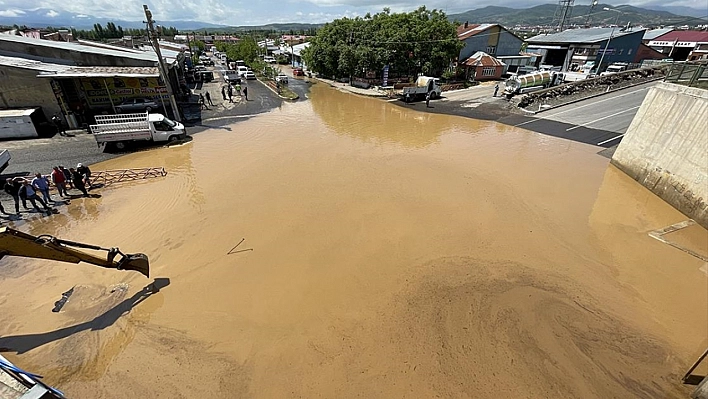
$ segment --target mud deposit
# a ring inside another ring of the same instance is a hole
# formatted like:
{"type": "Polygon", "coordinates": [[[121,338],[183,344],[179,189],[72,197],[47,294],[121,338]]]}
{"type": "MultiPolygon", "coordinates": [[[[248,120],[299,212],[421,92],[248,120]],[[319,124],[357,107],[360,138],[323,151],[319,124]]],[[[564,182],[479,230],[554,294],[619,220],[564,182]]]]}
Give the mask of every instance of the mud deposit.
{"type": "Polygon", "coordinates": [[[74,398],[315,398],[683,398],[690,390],[680,385],[679,377],[707,344],[707,286],[703,262],[646,234],[686,218],[614,168],[593,147],[491,123],[421,113],[340,92],[318,84],[312,88],[311,101],[288,104],[270,113],[200,134],[189,144],[132,154],[94,166],[94,170],[163,165],[170,173],[164,178],[115,185],[102,191],[102,198],[73,200],[67,212],[21,227],[34,235],[43,233],[150,255],[152,278],[94,267],[9,258],[0,262],[0,347],[13,362],[40,374],[74,398]],[[73,286],[75,291],[59,313],[51,313],[54,303],[73,286]],[[227,254],[244,238],[238,248],[254,250],[227,254]]]}

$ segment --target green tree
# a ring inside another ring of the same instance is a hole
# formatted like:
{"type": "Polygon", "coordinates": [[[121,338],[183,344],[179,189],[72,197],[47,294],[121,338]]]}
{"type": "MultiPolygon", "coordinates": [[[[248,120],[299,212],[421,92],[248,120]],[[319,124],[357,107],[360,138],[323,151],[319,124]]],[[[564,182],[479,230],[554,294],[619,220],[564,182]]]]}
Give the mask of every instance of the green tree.
{"type": "Polygon", "coordinates": [[[364,76],[368,70],[380,73],[385,65],[389,65],[391,71],[400,74],[416,75],[421,72],[427,74],[440,75],[458,55],[463,45],[457,38],[456,25],[448,20],[444,12],[436,10],[428,10],[424,6],[408,13],[392,13],[386,8],[381,12],[374,15],[367,14],[363,17],[338,19],[323,26],[312,39],[310,45],[303,53],[304,61],[312,69],[331,77],[364,76]]]}

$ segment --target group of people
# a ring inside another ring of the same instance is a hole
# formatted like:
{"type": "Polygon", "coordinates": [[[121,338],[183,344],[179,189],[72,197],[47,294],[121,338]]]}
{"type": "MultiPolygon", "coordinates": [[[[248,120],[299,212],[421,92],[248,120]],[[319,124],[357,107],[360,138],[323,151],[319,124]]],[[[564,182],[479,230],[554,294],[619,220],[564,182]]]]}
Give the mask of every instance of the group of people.
{"type": "Polygon", "coordinates": [[[199,94],[199,101],[200,109],[209,109],[208,105],[214,106],[214,105],[211,99],[210,93],[206,90],[205,94],[199,94]]]}
{"type": "MultiPolygon", "coordinates": [[[[62,166],[54,166],[51,174],[47,176],[37,173],[30,179],[23,177],[7,178],[3,188],[14,200],[16,214],[20,214],[19,203],[22,202],[24,208],[28,210],[27,201],[30,201],[35,210],[41,212],[37,202],[41,204],[45,211],[50,211],[49,203],[54,202],[49,193],[51,185],[55,186],[60,198],[71,197],[68,193],[67,189],[75,189],[80,191],[85,197],[89,196],[87,188],[92,188],[91,181],[91,170],[79,162],[76,169],[72,168],[67,169],[62,166]]],[[[0,212],[6,215],[10,215],[5,210],[0,202],[0,212]]]]}
{"type": "Polygon", "coordinates": [[[241,86],[238,82],[235,86],[230,83],[227,85],[222,86],[221,91],[222,97],[225,102],[228,98],[229,102],[233,103],[233,98],[234,94],[241,96],[248,102],[248,88],[244,86],[242,91],[241,86]]]}

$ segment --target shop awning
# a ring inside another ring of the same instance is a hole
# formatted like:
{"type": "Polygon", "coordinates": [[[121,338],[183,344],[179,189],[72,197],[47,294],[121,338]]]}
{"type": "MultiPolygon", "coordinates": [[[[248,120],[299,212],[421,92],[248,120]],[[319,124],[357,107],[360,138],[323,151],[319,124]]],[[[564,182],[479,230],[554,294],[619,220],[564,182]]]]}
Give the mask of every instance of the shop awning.
{"type": "Polygon", "coordinates": [[[159,77],[158,67],[69,67],[62,71],[52,72],[42,72],[36,76],[43,78],[111,78],[115,77],[136,78],[159,77]]]}

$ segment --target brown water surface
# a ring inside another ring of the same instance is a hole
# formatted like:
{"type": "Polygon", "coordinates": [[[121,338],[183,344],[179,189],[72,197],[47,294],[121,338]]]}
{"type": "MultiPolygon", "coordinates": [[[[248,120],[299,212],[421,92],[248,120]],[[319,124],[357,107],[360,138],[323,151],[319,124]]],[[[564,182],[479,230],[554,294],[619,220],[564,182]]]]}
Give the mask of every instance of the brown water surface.
{"type": "Polygon", "coordinates": [[[285,105],[282,109],[195,136],[191,144],[131,154],[94,166],[95,170],[163,165],[170,173],[164,178],[105,188],[102,199],[76,199],[67,212],[24,227],[32,234],[44,233],[150,255],[153,277],[169,278],[169,285],[154,294],[142,289],[152,281],[134,273],[32,260],[4,260],[0,267],[0,345],[9,357],[77,398],[181,397],[246,398],[328,397],[607,398],[674,398],[688,395],[678,379],[706,344],[707,284],[700,260],[649,237],[647,233],[686,218],[614,168],[593,147],[492,123],[411,111],[381,101],[357,97],[316,84],[309,101],[285,105]],[[77,289],[61,313],[50,313],[54,303],[72,285],[77,289]],[[238,249],[252,250],[227,254],[245,237],[238,249]]]}

